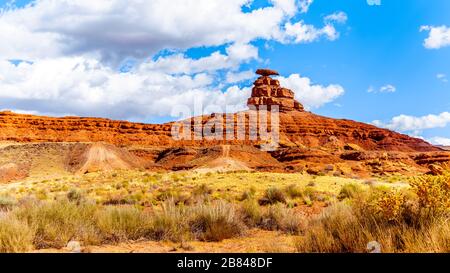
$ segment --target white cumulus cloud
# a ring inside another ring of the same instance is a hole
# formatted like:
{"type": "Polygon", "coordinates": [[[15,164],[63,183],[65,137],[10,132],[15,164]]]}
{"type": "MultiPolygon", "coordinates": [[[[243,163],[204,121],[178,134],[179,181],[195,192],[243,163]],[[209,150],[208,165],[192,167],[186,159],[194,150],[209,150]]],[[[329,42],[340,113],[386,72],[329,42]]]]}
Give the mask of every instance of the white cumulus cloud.
{"type": "MultiPolygon", "coordinates": [[[[340,36],[335,24],[346,22],[346,14],[334,13],[324,18],[324,25],[318,28],[298,18],[310,8],[313,0],[270,0],[265,6],[247,11],[242,8],[251,5],[250,0],[154,0],[150,1],[134,0],[69,0],[36,0],[31,4],[21,8],[8,7],[0,11],[0,89],[0,109],[15,109],[23,112],[59,115],[99,116],[122,119],[144,120],[159,116],[169,116],[174,105],[183,104],[192,105],[194,99],[201,100],[203,104],[234,105],[235,109],[244,109],[251,87],[241,88],[233,85],[256,77],[248,68],[253,63],[261,62],[256,41],[271,41],[283,43],[309,43],[323,38],[334,40],[340,36]],[[190,48],[202,53],[189,55],[190,48]],[[15,65],[8,60],[20,60],[15,65]],[[126,63],[127,69],[120,69],[126,63]]],[[[310,80],[294,74],[285,79],[300,88],[297,97],[309,107],[315,108],[333,100],[344,92],[342,87],[333,84],[327,87],[311,84],[310,80]]]]}
{"type": "Polygon", "coordinates": [[[306,77],[302,77],[298,74],[293,74],[288,77],[278,77],[282,85],[288,88],[293,90],[295,93],[296,99],[303,103],[306,109],[312,109],[320,107],[324,105],[333,101],[344,94],[346,92],[342,86],[334,84],[326,86],[318,85],[312,83],[310,79],[306,77]]]}
{"type": "MultiPolygon", "coordinates": [[[[99,116],[120,119],[143,120],[157,116],[163,117],[171,115],[173,108],[178,105],[185,105],[192,108],[196,100],[201,102],[203,106],[216,105],[226,110],[225,106],[232,106],[233,110],[246,110],[246,102],[250,94],[251,86],[241,88],[232,85],[224,90],[214,85],[214,76],[207,73],[200,73],[189,75],[174,75],[146,69],[145,64],[127,73],[118,73],[109,67],[94,59],[87,59],[83,57],[66,57],[43,60],[32,63],[23,62],[17,65],[4,61],[0,62],[0,70],[4,80],[0,81],[0,109],[16,109],[36,113],[52,113],[56,115],[70,114],[84,116],[99,116]]],[[[325,86],[313,84],[309,78],[294,74],[287,77],[279,77],[281,83],[296,92],[296,98],[300,101],[309,109],[316,108],[333,101],[344,93],[343,87],[336,85],[325,86]]],[[[228,80],[232,83],[245,79],[250,78],[250,70],[236,75],[228,74],[228,80]]]]}
{"type": "Polygon", "coordinates": [[[253,79],[255,78],[255,74],[254,71],[250,70],[246,71],[238,72],[233,72],[229,71],[226,76],[226,81],[229,83],[236,83],[241,82],[247,80],[253,79]]]}
{"type": "Polygon", "coordinates": [[[169,116],[174,105],[193,105],[194,99],[199,100],[205,105],[216,104],[221,106],[228,105],[240,105],[243,110],[249,93],[236,91],[231,87],[223,92],[211,85],[213,79],[210,75],[203,73],[192,75],[172,75],[159,72],[140,69],[127,73],[118,73],[94,59],[86,59],[81,57],[41,60],[32,64],[23,62],[16,66],[6,61],[0,62],[0,70],[6,80],[0,81],[0,109],[19,109],[23,111],[33,111],[41,113],[69,113],[84,116],[100,116],[121,119],[135,119],[142,120],[154,116],[169,116]]]}
{"type": "Polygon", "coordinates": [[[450,28],[444,25],[440,26],[431,26],[425,25],[427,26],[421,26],[420,31],[427,31],[429,32],[429,36],[425,39],[424,44],[424,46],[428,49],[438,49],[443,47],[450,46],[450,28]]]}
{"type": "Polygon", "coordinates": [[[369,93],[393,93],[397,91],[397,89],[394,85],[390,84],[386,84],[388,85],[381,86],[381,87],[377,89],[373,86],[370,86],[367,91],[369,93]]]}
{"type": "Polygon", "coordinates": [[[450,138],[440,137],[433,137],[427,140],[429,141],[429,142],[435,145],[450,146],[450,138]]]}
{"type": "Polygon", "coordinates": [[[176,53],[171,55],[160,57],[155,61],[144,62],[140,67],[149,71],[156,71],[173,74],[191,74],[209,71],[209,72],[224,69],[237,69],[241,63],[258,59],[258,48],[247,44],[233,44],[226,49],[227,54],[223,54],[217,51],[208,56],[197,59],[188,58],[183,53],[176,53]]]}
{"type": "Polygon", "coordinates": [[[142,59],[165,49],[176,49],[185,50],[193,47],[210,46],[218,46],[229,43],[245,45],[256,39],[282,40],[285,23],[299,13],[307,11],[313,1],[307,0],[300,1],[292,0],[272,0],[272,5],[246,12],[241,9],[248,4],[249,0],[154,0],[150,1],[132,0],[98,0],[94,1],[80,0],[63,1],[45,0],[36,0],[34,4],[21,8],[3,10],[0,14],[0,40],[9,42],[0,44],[0,57],[7,58],[32,60],[45,57],[87,54],[97,56],[106,62],[118,64],[121,60],[131,57],[142,59]]]}
{"type": "Polygon", "coordinates": [[[348,18],[347,14],[341,11],[340,12],[336,12],[332,14],[326,16],[325,18],[325,22],[329,22],[345,23],[348,19],[348,18]]]}
{"type": "Polygon", "coordinates": [[[302,20],[294,24],[288,23],[285,26],[285,41],[289,42],[300,43],[308,43],[316,41],[323,37],[331,41],[335,40],[339,37],[339,33],[338,33],[333,25],[327,24],[321,28],[317,28],[314,26],[309,24],[305,24],[302,20]]]}
{"type": "Polygon", "coordinates": [[[393,118],[387,123],[377,120],[372,122],[374,125],[387,128],[393,130],[403,132],[410,132],[419,131],[427,129],[438,128],[443,128],[450,124],[450,112],[444,112],[437,115],[432,114],[424,116],[418,117],[406,115],[400,115],[393,118]]]}

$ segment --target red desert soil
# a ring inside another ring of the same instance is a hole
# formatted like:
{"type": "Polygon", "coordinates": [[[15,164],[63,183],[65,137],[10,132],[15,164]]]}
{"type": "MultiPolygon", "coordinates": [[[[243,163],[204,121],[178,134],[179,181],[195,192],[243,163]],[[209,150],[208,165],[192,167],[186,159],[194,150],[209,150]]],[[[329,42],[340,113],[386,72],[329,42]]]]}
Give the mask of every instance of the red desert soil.
{"type": "Polygon", "coordinates": [[[25,172],[24,168],[20,167],[16,164],[12,163],[6,163],[8,164],[0,165],[0,182],[7,182],[19,179],[25,178],[27,175],[26,170],[25,172]]]}
{"type": "MultiPolygon", "coordinates": [[[[115,245],[89,246],[84,248],[84,252],[99,253],[171,253],[187,252],[212,253],[237,253],[260,252],[294,252],[294,242],[295,236],[284,235],[275,231],[267,231],[254,229],[247,232],[246,236],[224,240],[221,242],[201,242],[195,241],[183,243],[162,242],[150,241],[144,241],[124,243],[115,245]]],[[[70,252],[66,249],[46,249],[33,251],[39,253],[65,253],[70,252]]]]}
{"type": "Polygon", "coordinates": [[[78,167],[76,172],[81,174],[100,171],[120,170],[120,169],[124,170],[139,167],[139,163],[141,160],[127,151],[123,149],[118,148],[112,145],[99,143],[96,143],[85,148],[82,155],[78,158],[74,157],[74,153],[72,156],[71,161],[78,162],[78,167]]]}

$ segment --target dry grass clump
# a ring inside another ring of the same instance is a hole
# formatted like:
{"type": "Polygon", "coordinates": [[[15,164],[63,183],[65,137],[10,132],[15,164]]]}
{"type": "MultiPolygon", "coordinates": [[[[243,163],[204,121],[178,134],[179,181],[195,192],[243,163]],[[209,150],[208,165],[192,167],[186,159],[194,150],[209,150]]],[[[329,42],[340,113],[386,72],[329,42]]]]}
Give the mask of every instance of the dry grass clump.
{"type": "Polygon", "coordinates": [[[155,212],[152,221],[152,225],[149,233],[151,238],[157,240],[168,240],[176,242],[180,242],[186,239],[191,238],[206,241],[218,241],[242,235],[246,227],[235,206],[223,201],[208,203],[199,203],[191,207],[177,206],[172,202],[166,202],[163,206],[161,211],[155,212]]]}
{"type": "Polygon", "coordinates": [[[254,198],[256,194],[256,189],[253,187],[252,187],[249,189],[244,191],[240,197],[239,196],[238,201],[243,201],[250,200],[254,198]]]}
{"type": "Polygon", "coordinates": [[[275,187],[269,187],[265,192],[263,197],[259,200],[259,204],[262,205],[272,205],[278,203],[286,203],[286,196],[284,192],[284,191],[279,188],[275,187]]]}
{"type": "Polygon", "coordinates": [[[195,197],[205,197],[210,195],[214,192],[213,191],[207,184],[202,184],[198,186],[196,186],[193,190],[192,195],[195,197]]]}
{"type": "Polygon", "coordinates": [[[278,204],[267,207],[261,207],[256,200],[246,200],[241,207],[241,212],[244,223],[249,227],[258,227],[267,230],[279,230],[289,234],[300,234],[304,229],[306,224],[306,220],[304,216],[287,207],[283,204],[278,204]]]}
{"type": "Polygon", "coordinates": [[[289,184],[285,189],[286,194],[292,199],[299,198],[303,197],[303,189],[298,186],[294,184],[289,184]]]}
{"type": "Polygon", "coordinates": [[[147,213],[145,213],[134,207],[108,207],[105,209],[98,211],[95,217],[95,221],[100,233],[103,237],[103,241],[112,242],[119,242],[129,240],[136,240],[144,237],[149,231],[151,222],[150,217],[147,213]]]}
{"type": "Polygon", "coordinates": [[[359,195],[364,193],[364,189],[359,185],[355,183],[348,183],[350,184],[345,184],[342,188],[338,196],[338,200],[350,199],[355,198],[359,195]]]}
{"type": "Polygon", "coordinates": [[[244,223],[249,227],[256,227],[261,224],[263,217],[264,212],[263,211],[261,207],[255,199],[246,199],[241,205],[240,210],[244,223]]]}
{"type": "Polygon", "coordinates": [[[369,242],[367,236],[359,225],[358,220],[349,205],[339,204],[329,208],[319,217],[311,221],[306,231],[304,236],[299,238],[296,242],[296,247],[298,252],[329,253],[356,252],[363,252],[365,245],[369,242]]]}
{"type": "Polygon", "coordinates": [[[76,189],[71,189],[67,194],[66,196],[69,201],[71,202],[75,202],[79,204],[84,201],[84,197],[85,198],[83,194],[80,190],[76,189]]]}
{"type": "Polygon", "coordinates": [[[448,189],[449,178],[425,176],[412,183],[412,187],[410,191],[390,189],[373,189],[368,195],[359,195],[350,202],[338,204],[326,210],[322,215],[311,221],[304,236],[297,240],[296,247],[299,252],[366,252],[367,244],[371,241],[376,241],[381,244],[383,252],[447,252],[450,248],[450,211],[448,189]]]}
{"type": "Polygon", "coordinates": [[[2,195],[4,196],[0,196],[0,211],[6,211],[11,209],[18,204],[16,199],[6,195],[2,195]]]}
{"type": "Polygon", "coordinates": [[[2,215],[0,218],[0,253],[11,253],[24,252],[28,251],[32,249],[33,233],[26,223],[20,221],[15,218],[10,216],[6,216],[2,215]]]}
{"type": "Polygon", "coordinates": [[[191,231],[195,238],[204,241],[218,241],[242,235],[246,228],[238,214],[234,205],[221,201],[220,201],[209,204],[202,204],[194,206],[188,210],[189,215],[188,216],[190,219],[188,223],[191,231]]]}
{"type": "Polygon", "coordinates": [[[279,204],[268,207],[262,217],[260,225],[261,228],[269,230],[279,230],[285,232],[289,234],[298,234],[304,230],[306,221],[304,217],[300,214],[296,213],[292,210],[281,204],[279,204]]]}
{"type": "Polygon", "coordinates": [[[183,192],[179,190],[171,189],[166,189],[168,190],[164,190],[160,191],[156,198],[158,201],[165,202],[171,202],[176,204],[177,205],[185,205],[189,204],[193,202],[192,197],[190,194],[183,192]]]}
{"type": "Polygon", "coordinates": [[[176,206],[173,201],[166,201],[162,206],[162,210],[154,213],[151,224],[151,229],[149,233],[150,238],[156,240],[168,240],[176,242],[182,241],[187,235],[186,221],[185,214],[185,208],[183,207],[176,206]]]}
{"type": "Polygon", "coordinates": [[[97,209],[95,205],[87,204],[78,205],[72,202],[65,200],[54,202],[48,202],[34,203],[23,206],[14,212],[18,219],[26,222],[35,233],[33,243],[38,248],[62,248],[71,240],[75,238],[84,240],[90,243],[98,243],[98,236],[93,228],[94,224],[94,216],[97,209]]]}

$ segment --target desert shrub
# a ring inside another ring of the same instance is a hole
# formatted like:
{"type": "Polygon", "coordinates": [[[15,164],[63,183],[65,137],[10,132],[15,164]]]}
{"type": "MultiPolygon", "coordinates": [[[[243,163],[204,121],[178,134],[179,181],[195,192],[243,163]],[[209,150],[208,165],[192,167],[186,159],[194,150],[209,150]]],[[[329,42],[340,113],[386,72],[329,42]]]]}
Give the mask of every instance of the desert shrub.
{"type": "Polygon", "coordinates": [[[185,175],[183,174],[173,173],[171,176],[172,180],[175,182],[185,181],[186,179],[185,175]]]}
{"type": "Polygon", "coordinates": [[[339,194],[338,197],[339,200],[350,199],[356,198],[356,197],[364,192],[364,190],[360,185],[353,183],[348,183],[350,184],[345,184],[341,189],[339,194]]]}
{"type": "Polygon", "coordinates": [[[308,186],[303,190],[302,195],[302,199],[305,204],[309,206],[312,206],[315,200],[316,201],[325,201],[329,198],[328,197],[325,193],[318,191],[312,187],[310,186],[308,186]]]}
{"type": "Polygon", "coordinates": [[[256,200],[254,199],[246,199],[241,205],[241,212],[243,220],[246,225],[250,227],[255,227],[261,224],[263,218],[263,212],[260,206],[256,200]]]}
{"type": "Polygon", "coordinates": [[[14,212],[20,220],[25,221],[35,233],[33,242],[36,248],[62,248],[71,240],[75,239],[84,241],[87,243],[99,243],[99,238],[94,224],[94,214],[97,209],[95,205],[88,204],[78,205],[65,200],[50,202],[43,202],[32,205],[25,205],[14,212]]]}
{"type": "Polygon", "coordinates": [[[433,214],[437,214],[448,213],[450,209],[450,175],[445,176],[426,176],[420,177],[414,180],[410,183],[413,191],[415,192],[418,197],[419,206],[427,210],[433,214]]]}
{"type": "Polygon", "coordinates": [[[372,194],[372,196],[367,204],[368,208],[364,208],[370,210],[373,215],[380,217],[382,221],[401,221],[401,217],[403,216],[403,212],[405,208],[405,195],[400,191],[391,190],[391,191],[384,192],[372,194]]]}
{"type": "Polygon", "coordinates": [[[312,201],[318,201],[320,198],[321,193],[315,189],[313,188],[315,187],[308,186],[303,190],[302,195],[304,198],[308,198],[312,201]]]}
{"type": "Polygon", "coordinates": [[[310,222],[304,236],[300,237],[296,243],[297,250],[301,252],[366,252],[367,242],[376,241],[381,244],[383,252],[440,252],[448,250],[450,246],[450,236],[448,232],[450,228],[449,218],[448,214],[434,212],[443,210],[445,206],[440,208],[428,203],[429,200],[441,201],[446,198],[440,197],[442,190],[435,190],[444,186],[431,184],[427,185],[420,184],[418,188],[414,185],[411,191],[398,189],[380,188],[372,189],[370,193],[350,202],[337,204],[329,208],[322,214],[310,222]]]}
{"type": "Polygon", "coordinates": [[[308,226],[305,236],[299,238],[296,242],[296,247],[299,252],[328,253],[357,252],[361,252],[369,241],[367,236],[359,224],[357,219],[348,205],[343,204],[339,204],[326,210],[323,214],[312,220],[310,226],[308,226]]]}
{"type": "Polygon", "coordinates": [[[17,205],[17,203],[18,203],[16,199],[9,196],[3,195],[4,196],[0,196],[0,211],[3,211],[12,209],[13,207],[17,205]]]}
{"type": "Polygon", "coordinates": [[[239,201],[243,201],[252,199],[254,198],[256,193],[256,189],[253,187],[252,187],[249,189],[244,191],[240,197],[238,199],[239,201]]]}
{"type": "Polygon", "coordinates": [[[245,226],[239,217],[234,205],[220,201],[209,204],[202,204],[189,208],[189,226],[192,233],[196,238],[205,241],[220,241],[241,235],[245,229],[245,226]]]}
{"type": "Polygon", "coordinates": [[[71,189],[67,194],[67,198],[70,202],[74,202],[79,204],[84,200],[84,196],[83,194],[80,190],[76,189],[71,189]]]}
{"type": "Polygon", "coordinates": [[[193,190],[192,194],[195,196],[207,196],[212,194],[213,192],[213,190],[206,184],[202,184],[200,185],[195,187],[193,190]]]}
{"type": "Polygon", "coordinates": [[[181,207],[177,207],[174,202],[169,200],[165,202],[162,206],[162,210],[155,212],[152,218],[151,227],[150,231],[148,235],[151,239],[158,240],[168,240],[176,242],[182,241],[187,235],[187,231],[185,213],[185,208],[181,207]]]}
{"type": "Polygon", "coordinates": [[[265,191],[264,195],[259,201],[260,205],[270,205],[278,203],[286,203],[286,198],[285,194],[281,189],[274,187],[270,187],[265,191]]]}
{"type": "Polygon", "coordinates": [[[281,204],[277,204],[269,207],[263,215],[260,226],[264,229],[271,230],[278,230],[283,231],[290,234],[298,234],[304,229],[306,221],[304,217],[297,213],[281,204]]]}
{"type": "Polygon", "coordinates": [[[97,212],[95,216],[97,225],[102,235],[103,239],[109,242],[118,242],[128,240],[136,240],[145,236],[148,232],[150,225],[150,217],[145,213],[134,207],[109,207],[97,212]]]}
{"type": "Polygon", "coordinates": [[[15,253],[26,252],[32,249],[33,243],[33,233],[26,223],[19,221],[15,217],[11,216],[0,216],[0,253],[15,253]]]}
{"type": "Polygon", "coordinates": [[[168,189],[170,190],[165,190],[159,193],[156,198],[158,201],[174,203],[175,205],[182,204],[188,204],[192,202],[191,197],[189,194],[182,192],[178,190],[168,189]]]}
{"type": "Polygon", "coordinates": [[[288,196],[293,199],[298,198],[303,196],[303,193],[302,188],[301,188],[294,184],[291,184],[285,188],[285,191],[288,196]]]}

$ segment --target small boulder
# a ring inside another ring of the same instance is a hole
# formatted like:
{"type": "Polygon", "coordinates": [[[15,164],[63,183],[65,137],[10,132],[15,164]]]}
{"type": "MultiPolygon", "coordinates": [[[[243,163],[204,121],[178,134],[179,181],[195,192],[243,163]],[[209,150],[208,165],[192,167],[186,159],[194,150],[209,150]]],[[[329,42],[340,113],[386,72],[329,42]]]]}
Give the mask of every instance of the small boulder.
{"type": "Polygon", "coordinates": [[[82,251],[80,242],[76,241],[70,241],[67,245],[66,249],[67,248],[71,253],[81,253],[82,251]]]}

